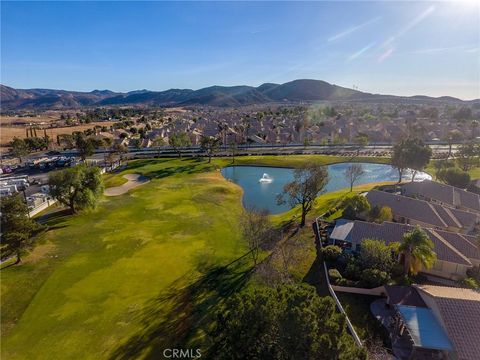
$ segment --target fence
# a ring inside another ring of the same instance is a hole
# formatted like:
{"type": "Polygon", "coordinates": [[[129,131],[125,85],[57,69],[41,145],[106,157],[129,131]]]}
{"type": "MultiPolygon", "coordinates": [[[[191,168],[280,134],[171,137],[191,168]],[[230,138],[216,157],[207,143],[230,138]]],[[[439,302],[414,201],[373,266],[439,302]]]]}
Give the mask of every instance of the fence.
{"type": "Polygon", "coordinates": [[[57,202],[57,200],[53,199],[45,198],[45,201],[43,202],[39,205],[32,209],[29,213],[29,217],[32,217],[36,215],[42,211],[46,209],[57,202]]]}
{"type": "MultiPolygon", "coordinates": [[[[339,300],[330,282],[328,274],[328,270],[325,262],[323,260],[323,265],[325,274],[325,278],[327,285],[328,289],[336,304],[339,311],[345,316],[346,320],[347,326],[355,342],[358,347],[363,347],[363,344],[360,338],[356,332],[349,318],[339,300]]],[[[318,239],[320,248],[322,247],[322,243],[319,231],[318,217],[315,220],[315,228],[317,239],[318,239]]]]}

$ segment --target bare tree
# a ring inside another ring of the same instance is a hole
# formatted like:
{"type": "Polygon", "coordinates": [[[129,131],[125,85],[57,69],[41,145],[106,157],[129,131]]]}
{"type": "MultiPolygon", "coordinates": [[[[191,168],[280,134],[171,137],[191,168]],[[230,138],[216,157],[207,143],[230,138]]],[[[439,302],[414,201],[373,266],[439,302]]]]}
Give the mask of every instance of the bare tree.
{"type": "Polygon", "coordinates": [[[286,184],[283,189],[283,193],[279,194],[277,198],[277,203],[280,204],[288,203],[293,207],[297,205],[301,205],[301,220],[300,227],[304,226],[307,213],[311,210],[316,197],[322,193],[328,182],[328,173],[324,166],[314,164],[310,164],[294,170],[294,178],[292,182],[286,184]]]}
{"type": "Polygon", "coordinates": [[[247,243],[255,266],[257,265],[258,257],[260,249],[274,239],[275,230],[268,217],[268,211],[265,210],[261,211],[255,209],[251,209],[245,211],[241,218],[240,223],[243,236],[247,243]]]}
{"type": "Polygon", "coordinates": [[[365,172],[361,164],[350,164],[352,165],[348,166],[344,173],[347,180],[350,184],[350,193],[353,189],[354,183],[359,179],[365,174],[365,172]]]}

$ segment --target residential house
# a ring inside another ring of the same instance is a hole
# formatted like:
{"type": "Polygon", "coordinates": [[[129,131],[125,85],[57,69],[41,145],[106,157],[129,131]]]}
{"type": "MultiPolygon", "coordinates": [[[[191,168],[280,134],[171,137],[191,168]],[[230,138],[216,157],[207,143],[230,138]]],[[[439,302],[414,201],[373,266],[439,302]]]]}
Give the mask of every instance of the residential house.
{"type": "MultiPolygon", "coordinates": [[[[421,269],[424,273],[446,278],[457,280],[466,277],[467,270],[480,263],[480,253],[478,247],[475,246],[474,237],[458,233],[438,230],[430,228],[423,228],[434,244],[434,250],[437,255],[437,260],[431,269],[421,269]]],[[[366,239],[372,239],[383,241],[387,244],[395,242],[402,242],[405,233],[412,231],[415,227],[411,225],[391,222],[384,222],[380,224],[361,221],[340,222],[338,228],[335,228],[330,236],[331,239],[337,243],[341,241],[350,243],[350,246],[353,251],[359,251],[361,248],[361,242],[366,239]]]]}
{"type": "Polygon", "coordinates": [[[454,350],[454,354],[453,358],[457,360],[480,360],[480,293],[476,291],[469,289],[429,285],[414,285],[419,294],[432,312],[442,329],[447,335],[453,345],[454,350]]]}
{"type": "Polygon", "coordinates": [[[397,222],[428,227],[456,232],[469,233],[473,232],[480,219],[480,214],[464,211],[434,203],[430,203],[426,201],[404,196],[377,190],[370,190],[366,196],[371,206],[385,207],[390,207],[393,214],[393,219],[397,222]]]}
{"type": "Polygon", "coordinates": [[[445,206],[451,207],[468,211],[480,212],[480,195],[448,185],[429,180],[425,180],[420,182],[411,182],[402,186],[402,194],[408,196],[412,197],[412,196],[445,206]]]}

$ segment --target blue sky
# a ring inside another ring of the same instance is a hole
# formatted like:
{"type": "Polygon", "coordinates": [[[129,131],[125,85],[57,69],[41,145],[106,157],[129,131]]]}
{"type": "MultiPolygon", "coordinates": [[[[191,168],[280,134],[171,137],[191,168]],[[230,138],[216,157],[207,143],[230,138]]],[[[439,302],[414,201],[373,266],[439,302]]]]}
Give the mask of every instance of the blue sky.
{"type": "Polygon", "coordinates": [[[1,2],[1,83],[18,88],[52,88],[88,91],[95,89],[110,89],[116,91],[129,91],[138,89],[163,90],[170,88],[199,88],[211,85],[259,85],[265,82],[284,82],[299,78],[315,78],[348,87],[356,86],[361,90],[377,93],[405,95],[423,94],[436,96],[450,95],[466,99],[480,98],[480,6],[474,0],[463,2],[317,2],[313,3],[291,2],[197,2],[179,3],[151,2],[1,2]]]}

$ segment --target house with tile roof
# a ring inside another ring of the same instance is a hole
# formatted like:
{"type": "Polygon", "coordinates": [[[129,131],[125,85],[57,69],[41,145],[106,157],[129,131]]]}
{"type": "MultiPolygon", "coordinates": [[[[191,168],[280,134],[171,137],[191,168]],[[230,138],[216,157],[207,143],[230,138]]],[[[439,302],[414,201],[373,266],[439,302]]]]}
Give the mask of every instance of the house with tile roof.
{"type": "MultiPolygon", "coordinates": [[[[421,269],[424,273],[456,280],[466,277],[467,270],[480,263],[480,251],[476,245],[474,237],[464,234],[429,228],[423,228],[434,244],[434,250],[437,255],[437,259],[434,265],[431,269],[421,269]]],[[[350,243],[352,251],[360,251],[362,240],[369,239],[375,239],[389,244],[395,242],[402,242],[404,234],[416,228],[412,225],[390,222],[384,222],[380,224],[355,220],[348,222],[339,222],[339,232],[334,228],[330,236],[334,242],[341,241],[350,243]],[[338,240],[334,237],[342,237],[338,240]]]]}
{"type": "Polygon", "coordinates": [[[480,213],[475,213],[444,206],[437,203],[432,203],[422,200],[395,194],[377,190],[370,190],[366,196],[372,207],[375,206],[381,207],[386,206],[391,208],[394,220],[401,223],[416,225],[449,231],[465,233],[467,234],[473,232],[480,219],[480,213]]]}
{"type": "Polygon", "coordinates": [[[442,329],[447,335],[453,346],[454,358],[458,360],[480,360],[480,293],[470,289],[430,285],[414,285],[419,294],[432,312],[442,329]]]}
{"type": "Polygon", "coordinates": [[[480,195],[461,189],[452,186],[429,180],[425,180],[420,182],[412,182],[402,185],[402,194],[410,197],[414,197],[445,206],[467,211],[480,212],[480,195]]]}

